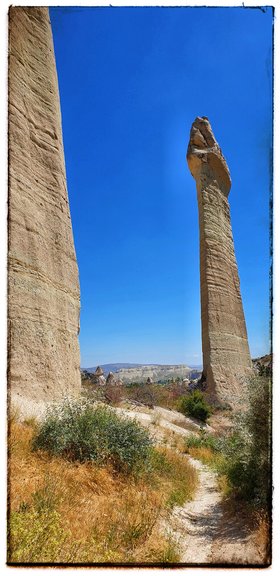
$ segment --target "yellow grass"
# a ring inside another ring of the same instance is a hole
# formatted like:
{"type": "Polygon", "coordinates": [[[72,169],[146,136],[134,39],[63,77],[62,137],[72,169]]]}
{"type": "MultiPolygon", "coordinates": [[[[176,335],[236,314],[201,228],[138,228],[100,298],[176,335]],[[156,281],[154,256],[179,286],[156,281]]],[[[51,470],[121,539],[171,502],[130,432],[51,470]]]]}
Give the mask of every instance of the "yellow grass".
{"type": "Polygon", "coordinates": [[[196,458],[200,460],[205,464],[210,465],[213,463],[216,456],[210,448],[206,447],[189,447],[188,449],[188,453],[194,458],[196,458]]]}
{"type": "Polygon", "coordinates": [[[49,455],[45,452],[31,452],[31,445],[35,423],[22,424],[15,420],[11,423],[9,435],[9,511],[10,517],[9,562],[22,563],[27,562],[36,563],[40,562],[77,563],[175,562],[180,560],[175,544],[161,529],[162,521],[170,512],[172,506],[192,497],[197,483],[196,471],[189,464],[186,457],[173,453],[168,448],[158,451],[158,469],[139,479],[121,476],[108,467],[102,469],[91,463],[75,463],[49,455]],[[170,465],[160,470],[160,459],[163,455],[170,465]]]}

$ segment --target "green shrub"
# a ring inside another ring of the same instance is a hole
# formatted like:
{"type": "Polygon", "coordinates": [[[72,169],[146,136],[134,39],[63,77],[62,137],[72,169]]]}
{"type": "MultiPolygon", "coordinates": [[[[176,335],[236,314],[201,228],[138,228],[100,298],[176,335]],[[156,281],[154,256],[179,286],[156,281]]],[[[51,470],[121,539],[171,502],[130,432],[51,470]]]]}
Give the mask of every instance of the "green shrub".
{"type": "Polygon", "coordinates": [[[223,441],[222,439],[215,436],[206,432],[205,430],[200,430],[199,436],[194,434],[189,435],[185,439],[185,444],[186,448],[210,448],[213,452],[217,452],[222,449],[223,441]]]}
{"type": "Polygon", "coordinates": [[[250,380],[247,392],[247,408],[236,419],[235,431],[228,439],[224,446],[224,451],[227,463],[225,472],[236,495],[252,502],[256,507],[268,508],[271,490],[271,401],[270,382],[269,378],[257,376],[250,380]]]}
{"type": "Polygon", "coordinates": [[[270,379],[266,377],[256,376],[249,381],[243,401],[243,409],[235,416],[233,431],[221,437],[214,436],[202,431],[199,436],[194,435],[188,436],[185,440],[186,450],[193,448],[209,448],[213,455],[212,463],[219,475],[226,476],[231,494],[236,497],[251,503],[254,507],[267,510],[270,503],[271,491],[271,402],[270,379]]]}
{"type": "Polygon", "coordinates": [[[134,420],[126,419],[116,414],[109,408],[101,406],[95,406],[84,400],[65,400],[61,403],[53,406],[48,412],[33,441],[33,449],[43,449],[52,454],[61,455],[71,460],[88,461],[94,461],[99,464],[111,463],[117,470],[122,471],[135,472],[149,461],[151,451],[152,441],[145,429],[134,420]]]}
{"type": "Polygon", "coordinates": [[[202,391],[196,390],[191,393],[181,398],[178,403],[178,407],[179,411],[183,413],[186,416],[191,416],[204,422],[206,422],[209,417],[211,413],[211,409],[205,400],[202,391]]]}

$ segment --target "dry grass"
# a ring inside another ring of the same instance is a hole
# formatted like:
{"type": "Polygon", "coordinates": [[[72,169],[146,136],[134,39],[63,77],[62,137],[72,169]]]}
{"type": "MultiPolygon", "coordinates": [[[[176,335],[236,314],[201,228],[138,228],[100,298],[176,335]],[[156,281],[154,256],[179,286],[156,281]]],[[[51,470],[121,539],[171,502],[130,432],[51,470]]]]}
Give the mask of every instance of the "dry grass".
{"type": "Polygon", "coordinates": [[[211,449],[212,448],[204,447],[189,447],[188,449],[188,453],[194,458],[196,458],[200,460],[205,464],[210,466],[214,464],[216,461],[217,456],[216,455],[211,449]]]}
{"type": "Polygon", "coordinates": [[[9,561],[19,563],[29,562],[90,563],[108,563],[175,562],[179,560],[175,544],[160,531],[163,521],[172,506],[192,497],[197,483],[196,471],[188,464],[187,458],[173,453],[167,448],[156,452],[156,461],[152,473],[139,479],[118,474],[108,467],[102,469],[91,463],[75,463],[51,456],[44,452],[31,452],[31,442],[35,427],[34,421],[23,424],[14,419],[10,425],[9,440],[9,480],[10,544],[9,561]]]}

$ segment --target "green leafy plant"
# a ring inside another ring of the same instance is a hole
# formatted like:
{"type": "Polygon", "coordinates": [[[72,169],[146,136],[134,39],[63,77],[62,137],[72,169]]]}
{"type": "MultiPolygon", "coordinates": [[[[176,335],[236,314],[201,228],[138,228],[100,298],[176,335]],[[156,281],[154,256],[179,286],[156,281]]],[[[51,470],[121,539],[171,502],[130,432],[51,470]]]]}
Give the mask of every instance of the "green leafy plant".
{"type": "Polygon", "coordinates": [[[247,408],[236,417],[235,431],[228,439],[223,448],[227,463],[226,472],[235,494],[253,503],[256,507],[267,508],[269,501],[271,489],[271,400],[270,379],[263,376],[256,376],[249,381],[247,391],[247,408]]]}
{"type": "Polygon", "coordinates": [[[199,431],[199,435],[195,434],[190,435],[185,438],[185,442],[186,448],[210,448],[213,452],[217,452],[221,450],[223,442],[223,439],[208,433],[203,429],[199,431]]]}
{"type": "Polygon", "coordinates": [[[211,413],[211,407],[206,401],[204,397],[202,391],[196,390],[191,393],[181,398],[178,403],[178,407],[179,411],[183,413],[186,416],[191,416],[205,423],[209,417],[211,413]]]}
{"type": "Polygon", "coordinates": [[[192,454],[196,451],[196,458],[207,459],[207,463],[216,469],[219,475],[226,477],[229,492],[234,496],[251,503],[255,509],[268,510],[271,491],[271,383],[269,378],[264,376],[255,376],[247,384],[243,400],[243,410],[234,416],[232,430],[225,435],[219,437],[209,434],[205,431],[201,431],[199,435],[190,435],[185,440],[186,451],[192,454]]]}
{"type": "Polygon", "coordinates": [[[152,441],[147,431],[134,420],[126,419],[114,413],[110,408],[93,405],[85,400],[72,400],[66,399],[62,403],[55,405],[49,410],[34,439],[33,444],[33,450],[43,449],[52,454],[61,455],[71,460],[86,461],[94,461],[99,464],[112,464],[114,468],[120,471],[135,472],[149,462],[152,445],[152,441]]]}

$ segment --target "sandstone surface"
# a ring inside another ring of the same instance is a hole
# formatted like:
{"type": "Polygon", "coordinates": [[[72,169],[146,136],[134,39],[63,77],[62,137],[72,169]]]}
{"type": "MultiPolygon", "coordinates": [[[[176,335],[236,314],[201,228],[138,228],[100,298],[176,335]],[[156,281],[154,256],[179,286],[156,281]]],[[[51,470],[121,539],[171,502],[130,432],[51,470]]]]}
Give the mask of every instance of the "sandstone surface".
{"type": "Polygon", "coordinates": [[[9,235],[8,258],[8,380],[12,401],[21,406],[34,405],[54,399],[65,393],[77,394],[80,390],[80,357],[78,340],[80,301],[79,282],[66,183],[59,94],[52,35],[48,7],[11,7],[9,13],[9,235]]]}
{"type": "Polygon", "coordinates": [[[191,173],[196,180],[199,214],[200,242],[200,274],[203,364],[203,376],[206,380],[206,390],[211,399],[235,406],[242,396],[242,388],[251,372],[251,361],[240,289],[240,285],[234,247],[228,198],[231,186],[230,173],[220,148],[216,141],[207,117],[197,117],[192,125],[187,153],[187,160],[191,173]]]}

